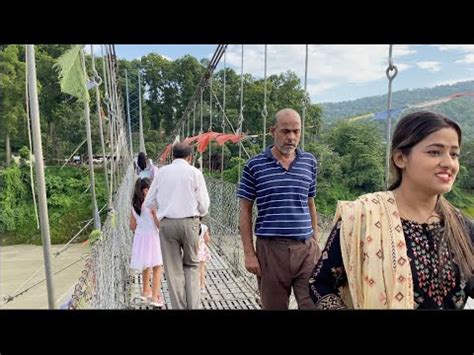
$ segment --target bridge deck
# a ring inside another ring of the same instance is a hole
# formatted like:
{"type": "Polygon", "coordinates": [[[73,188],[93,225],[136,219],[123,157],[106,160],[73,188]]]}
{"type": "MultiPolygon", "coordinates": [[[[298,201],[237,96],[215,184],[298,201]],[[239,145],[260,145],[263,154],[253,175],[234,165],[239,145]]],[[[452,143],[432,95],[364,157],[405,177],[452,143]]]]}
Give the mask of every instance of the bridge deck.
{"type": "MultiPolygon", "coordinates": [[[[254,290],[244,281],[241,278],[234,275],[233,269],[225,259],[218,253],[218,249],[211,243],[210,248],[212,259],[207,263],[206,278],[206,293],[201,295],[201,309],[212,310],[253,310],[261,308],[258,302],[258,296],[254,290]]],[[[131,275],[132,280],[131,285],[130,309],[156,309],[144,303],[139,299],[142,282],[141,272],[131,275]]],[[[165,307],[162,309],[171,309],[166,275],[163,276],[161,288],[163,297],[165,301],[165,307]]]]}

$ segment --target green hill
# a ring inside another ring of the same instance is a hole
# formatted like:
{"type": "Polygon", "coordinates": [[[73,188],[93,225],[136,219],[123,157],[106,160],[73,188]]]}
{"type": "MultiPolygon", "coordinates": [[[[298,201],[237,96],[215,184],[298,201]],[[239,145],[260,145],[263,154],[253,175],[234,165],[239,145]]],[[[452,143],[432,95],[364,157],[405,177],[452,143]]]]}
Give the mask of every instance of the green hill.
{"type": "MultiPolygon", "coordinates": [[[[382,95],[378,96],[372,96],[350,101],[346,101],[335,103],[321,103],[323,111],[322,117],[325,124],[331,124],[342,119],[358,116],[369,113],[375,113],[387,110],[387,95],[382,95]]],[[[408,105],[412,105],[434,100],[459,93],[470,92],[474,92],[474,81],[457,82],[452,85],[442,85],[431,88],[427,88],[408,90],[409,89],[394,92],[392,98],[392,109],[400,108],[408,105]]],[[[470,140],[474,139],[474,98],[468,96],[454,99],[448,102],[430,106],[426,109],[437,111],[445,114],[459,123],[463,129],[465,139],[470,140]]]]}

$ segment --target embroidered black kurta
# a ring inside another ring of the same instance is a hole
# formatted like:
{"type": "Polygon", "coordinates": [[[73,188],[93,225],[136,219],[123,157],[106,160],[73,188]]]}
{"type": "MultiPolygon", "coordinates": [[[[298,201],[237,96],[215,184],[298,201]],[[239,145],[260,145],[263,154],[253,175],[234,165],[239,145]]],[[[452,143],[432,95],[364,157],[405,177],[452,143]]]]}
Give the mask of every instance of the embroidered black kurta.
{"type": "MultiPolygon", "coordinates": [[[[407,247],[407,252],[413,277],[415,309],[463,309],[469,295],[472,297],[471,285],[465,281],[461,281],[459,269],[453,260],[453,256],[448,252],[447,242],[441,238],[444,228],[441,222],[429,224],[421,224],[405,219],[401,219],[407,247]],[[441,252],[441,258],[437,254],[441,252]]],[[[347,284],[347,277],[343,263],[340,245],[340,220],[330,233],[327,243],[309,281],[310,294],[318,309],[346,309],[338,288],[347,284]]],[[[471,240],[474,244],[474,226],[470,223],[470,232],[471,240]]]]}

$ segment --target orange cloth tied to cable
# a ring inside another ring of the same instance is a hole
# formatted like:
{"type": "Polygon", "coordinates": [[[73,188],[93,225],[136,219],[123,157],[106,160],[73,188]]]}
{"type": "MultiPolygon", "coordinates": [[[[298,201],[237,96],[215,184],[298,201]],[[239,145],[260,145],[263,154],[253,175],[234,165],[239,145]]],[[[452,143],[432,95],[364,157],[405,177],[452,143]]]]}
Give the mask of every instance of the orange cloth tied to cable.
{"type": "MultiPolygon", "coordinates": [[[[230,141],[235,144],[244,138],[244,134],[227,134],[210,131],[194,136],[185,138],[184,143],[190,144],[196,141],[197,143],[197,151],[202,154],[207,148],[211,140],[215,139],[214,140],[221,146],[226,142],[230,141]]],[[[170,153],[172,148],[172,144],[168,144],[159,161],[164,162],[170,153]]]]}

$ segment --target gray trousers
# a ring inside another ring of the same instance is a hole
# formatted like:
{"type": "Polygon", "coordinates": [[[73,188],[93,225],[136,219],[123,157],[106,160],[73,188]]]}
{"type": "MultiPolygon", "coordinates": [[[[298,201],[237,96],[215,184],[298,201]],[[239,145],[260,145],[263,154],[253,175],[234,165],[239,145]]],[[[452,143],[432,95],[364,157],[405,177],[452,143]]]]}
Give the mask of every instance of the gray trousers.
{"type": "Polygon", "coordinates": [[[175,219],[163,218],[160,222],[160,241],[165,271],[170,297],[172,309],[200,309],[199,258],[198,259],[199,236],[199,217],[191,218],[175,219]]]}

